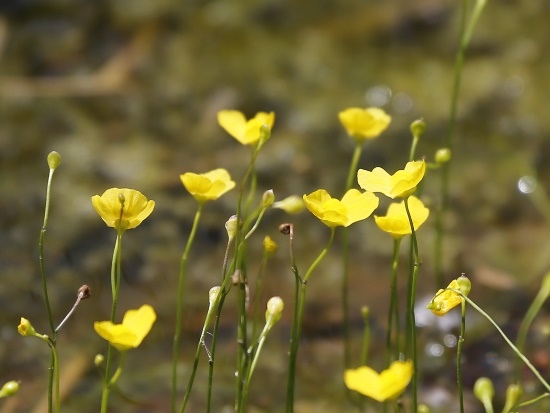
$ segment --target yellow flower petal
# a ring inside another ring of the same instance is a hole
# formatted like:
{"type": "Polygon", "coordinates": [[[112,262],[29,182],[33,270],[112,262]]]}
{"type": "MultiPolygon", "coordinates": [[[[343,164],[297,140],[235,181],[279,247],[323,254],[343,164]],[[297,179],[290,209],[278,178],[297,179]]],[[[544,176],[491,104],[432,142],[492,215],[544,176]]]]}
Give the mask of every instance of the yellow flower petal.
{"type": "Polygon", "coordinates": [[[180,176],[181,181],[190,194],[200,203],[217,199],[230,190],[235,187],[235,182],[231,180],[230,174],[224,169],[220,168],[203,174],[197,174],[188,172],[180,176]]]}
{"type": "Polygon", "coordinates": [[[393,175],[389,175],[384,169],[377,167],[371,171],[360,169],[357,174],[358,182],[362,189],[372,192],[379,192],[391,198],[400,197],[404,198],[412,194],[424,176],[426,167],[425,161],[413,161],[407,163],[404,170],[399,170],[393,175]]]}
{"type": "MultiPolygon", "coordinates": [[[[427,309],[431,310],[435,314],[439,316],[443,316],[452,309],[462,303],[462,297],[454,291],[440,289],[436,294],[432,300],[427,306],[427,309]]],[[[460,290],[460,285],[456,279],[449,284],[447,288],[451,288],[453,289],[460,290]]]]}
{"type": "Polygon", "coordinates": [[[384,370],[379,374],[367,365],[356,369],[345,370],[344,379],[346,386],[350,389],[381,402],[397,397],[403,392],[411,380],[413,371],[413,366],[411,361],[394,361],[388,369],[384,370]]]}
{"type": "Polygon", "coordinates": [[[138,347],[150,331],[156,319],[156,315],[154,309],[149,305],[144,305],[136,310],[128,310],[125,315],[121,324],[115,324],[109,321],[94,322],[94,328],[98,335],[108,341],[116,348],[121,351],[125,351],[134,348],[138,347]]]}
{"type": "Polygon", "coordinates": [[[345,194],[341,201],[330,196],[327,191],[320,189],[308,195],[303,196],[305,207],[326,225],[330,227],[342,226],[346,227],[371,215],[378,205],[379,200],[373,193],[362,193],[356,189],[352,189],[345,194]]]}
{"type": "Polygon", "coordinates": [[[340,112],[339,115],[339,119],[349,135],[359,142],[361,142],[367,139],[372,139],[378,137],[388,126],[391,121],[391,117],[384,111],[378,108],[360,108],[352,107],[340,112]]]}
{"type": "Polygon", "coordinates": [[[245,117],[241,112],[234,110],[223,110],[218,113],[218,123],[227,133],[239,141],[242,145],[248,145],[257,143],[260,138],[260,129],[262,125],[267,124],[271,130],[274,124],[275,114],[272,112],[268,113],[264,112],[260,112],[255,115],[255,117],[247,121],[245,117]]]}
{"type": "Polygon", "coordinates": [[[155,206],[155,202],[146,198],[142,193],[136,190],[124,188],[110,188],[104,192],[101,196],[97,195],[92,197],[92,205],[96,211],[108,226],[117,229],[117,231],[123,231],[136,227],[151,214],[155,206]]]}
{"type": "MultiPolygon", "coordinates": [[[[377,225],[380,229],[388,233],[397,240],[412,233],[405,207],[404,200],[403,202],[390,204],[386,216],[375,216],[374,218],[377,225]]],[[[425,207],[421,200],[413,196],[410,196],[407,201],[409,205],[409,208],[415,231],[426,221],[429,215],[429,209],[425,207]]]]}

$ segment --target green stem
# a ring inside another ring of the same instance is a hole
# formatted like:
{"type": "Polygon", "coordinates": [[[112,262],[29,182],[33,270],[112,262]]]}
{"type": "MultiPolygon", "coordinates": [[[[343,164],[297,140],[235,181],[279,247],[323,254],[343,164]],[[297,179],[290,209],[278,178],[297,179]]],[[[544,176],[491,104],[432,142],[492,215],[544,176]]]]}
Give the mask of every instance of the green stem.
{"type": "Polygon", "coordinates": [[[498,325],[489,315],[470,299],[460,292],[460,290],[450,288],[447,290],[453,291],[458,294],[462,296],[468,303],[491,323],[498,331],[505,341],[516,354],[532,372],[535,376],[548,392],[550,392],[550,385],[542,376],[538,371],[516,346],[512,342],[506,335],[498,325]]]}
{"type": "Polygon", "coordinates": [[[222,287],[217,295],[214,301],[210,303],[208,311],[205,320],[197,346],[191,374],[187,387],[183,402],[179,412],[182,413],[184,412],[193,386],[194,380],[198,367],[202,347],[206,347],[204,339],[208,325],[209,325],[213,315],[215,314],[215,310],[220,300],[223,293],[222,287]]]}
{"type": "Polygon", "coordinates": [[[417,413],[418,407],[418,376],[417,353],[416,325],[415,318],[415,304],[417,285],[417,275],[421,264],[419,256],[416,234],[408,203],[408,198],[405,198],[404,203],[411,230],[411,234],[412,250],[413,254],[412,259],[413,265],[413,269],[410,281],[410,295],[408,300],[409,304],[408,313],[409,324],[411,336],[413,367],[412,388],[413,386],[413,412],[417,413]]]}
{"type": "Polygon", "coordinates": [[[400,341],[399,332],[399,314],[398,303],[397,280],[398,259],[399,255],[400,245],[401,238],[394,240],[392,269],[390,290],[391,288],[391,294],[389,311],[388,316],[388,325],[386,339],[386,366],[389,366],[392,357],[394,359],[398,359],[399,345],[400,341]],[[395,344],[393,354],[392,353],[392,337],[394,322],[395,320],[395,344]]]}
{"type": "Polygon", "coordinates": [[[260,313],[260,304],[263,291],[263,276],[268,259],[268,254],[264,251],[262,259],[256,280],[254,291],[253,317],[252,328],[252,339],[255,340],[257,335],[258,327],[258,320],[260,313]]]}
{"type": "Polygon", "coordinates": [[[176,409],[178,365],[178,359],[182,327],[183,302],[183,298],[185,283],[186,267],[190,250],[196,234],[204,203],[199,203],[194,219],[191,231],[183,253],[181,258],[180,265],[177,295],[176,322],[173,343],[172,371],[171,394],[171,412],[174,413],[176,409]]]}
{"type": "Polygon", "coordinates": [[[459,398],[460,410],[461,413],[464,413],[463,383],[462,380],[462,365],[461,360],[462,354],[462,350],[465,334],[465,324],[466,308],[466,304],[464,300],[462,300],[461,307],[462,310],[461,315],[461,328],[460,335],[458,339],[457,348],[457,378],[459,398]]]}
{"type": "Polygon", "coordinates": [[[333,242],[335,233],[335,226],[331,230],[330,238],[326,246],[314,262],[310,266],[303,279],[300,279],[295,272],[297,279],[297,283],[300,283],[300,295],[298,299],[295,293],[295,312],[298,306],[298,310],[293,317],[293,323],[291,335],[291,341],[289,359],[289,377],[287,391],[286,412],[289,413],[293,412],[294,406],[294,390],[296,362],[299,344],[304,311],[307,288],[307,282],[314,270],[325,256],[333,242]]]}
{"type": "MultiPolygon", "coordinates": [[[[534,319],[539,312],[550,293],[550,273],[544,277],[543,283],[520,325],[516,341],[516,345],[520,352],[524,353],[526,340],[528,331],[534,319]]],[[[516,383],[519,383],[520,375],[520,367],[519,360],[515,359],[515,379],[516,383]]]]}
{"type": "Polygon", "coordinates": [[[523,402],[517,405],[516,405],[514,410],[511,409],[510,412],[514,412],[519,410],[518,409],[521,407],[524,407],[535,403],[545,398],[550,397],[550,393],[546,392],[539,396],[530,400],[523,402]]]}
{"type": "Polygon", "coordinates": [[[35,336],[41,339],[47,343],[51,350],[52,361],[52,365],[53,385],[54,390],[52,393],[55,400],[55,412],[58,413],[60,412],[60,407],[59,374],[59,361],[56,346],[52,339],[46,335],[40,335],[38,334],[35,336]]]}

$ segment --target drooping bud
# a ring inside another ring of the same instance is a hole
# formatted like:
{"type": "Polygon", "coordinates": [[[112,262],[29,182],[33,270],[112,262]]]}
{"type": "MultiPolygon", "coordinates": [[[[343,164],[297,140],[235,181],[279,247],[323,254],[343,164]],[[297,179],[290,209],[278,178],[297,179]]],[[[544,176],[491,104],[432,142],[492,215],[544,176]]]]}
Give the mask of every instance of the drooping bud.
{"type": "Polygon", "coordinates": [[[274,193],[272,189],[265,191],[262,197],[262,208],[268,208],[273,205],[275,198],[274,193]]]}
{"type": "Polygon", "coordinates": [[[305,206],[303,200],[303,198],[296,195],[292,195],[282,200],[275,202],[271,207],[281,209],[290,214],[295,214],[300,212],[304,210],[305,206]]]}
{"type": "Polygon", "coordinates": [[[18,392],[19,388],[19,382],[14,380],[5,383],[0,390],[0,398],[10,397],[14,395],[18,392]]]}
{"type": "Polygon", "coordinates": [[[47,158],[47,162],[50,169],[50,170],[54,170],[60,165],[61,161],[61,156],[58,152],[54,151],[53,151],[48,154],[47,158]]]}

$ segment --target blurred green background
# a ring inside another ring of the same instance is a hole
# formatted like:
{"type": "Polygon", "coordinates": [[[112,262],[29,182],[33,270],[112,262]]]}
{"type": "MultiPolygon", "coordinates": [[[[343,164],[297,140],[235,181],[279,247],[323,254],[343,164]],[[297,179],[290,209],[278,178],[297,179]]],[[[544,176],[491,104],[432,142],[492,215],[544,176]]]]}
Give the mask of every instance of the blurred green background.
{"type": "MultiPolygon", "coordinates": [[[[98,412],[101,379],[91,360],[107,346],[92,330],[93,321],[110,317],[109,273],[114,236],[93,210],[90,197],[110,187],[135,187],[157,203],[152,216],[123,239],[123,281],[119,312],[150,302],[160,315],[151,334],[139,349],[131,352],[120,387],[139,402],[131,405],[113,396],[113,412],[167,412],[176,283],[179,263],[197,205],[180,184],[179,174],[225,167],[238,183],[248,165],[250,152],[218,127],[215,114],[222,109],[240,109],[249,117],[258,111],[276,111],[274,132],[257,161],[259,190],[273,189],[277,199],[322,188],[341,194],[354,145],[338,122],[337,113],[348,106],[381,106],[394,118],[382,137],[366,145],[359,167],[369,169],[379,165],[390,171],[402,168],[408,157],[411,121],[423,117],[429,127],[416,153],[430,161],[446,135],[460,19],[460,2],[448,0],[337,1],[244,0],[188,1],[166,0],[12,0],[0,3],[0,305],[0,380],[21,379],[21,394],[0,404],[0,412],[39,412],[46,387],[48,349],[39,341],[20,337],[15,330],[21,316],[29,318],[38,331],[47,331],[38,266],[38,237],[43,218],[48,153],[56,149],[64,159],[54,178],[52,206],[45,249],[51,299],[56,319],[60,321],[72,305],[82,283],[92,287],[92,298],[84,302],[58,338],[66,387],[65,411],[98,412]]],[[[468,50],[460,94],[451,179],[451,208],[446,218],[447,240],[444,253],[446,281],[464,272],[474,281],[471,296],[512,332],[550,265],[549,227],[542,214],[517,187],[521,176],[538,177],[537,195],[550,188],[550,108],[549,3],[543,0],[488,2],[468,50]]],[[[310,281],[297,388],[297,412],[355,412],[343,392],[339,247],[338,242],[310,281]]],[[[286,356],[293,287],[285,239],[276,229],[285,220],[295,223],[298,263],[304,272],[328,239],[328,230],[308,213],[290,217],[274,210],[268,214],[250,248],[250,273],[257,267],[263,235],[271,235],[281,246],[266,275],[266,296],[281,295],[287,305],[284,318],[268,339],[251,391],[250,412],[282,412],[286,377],[286,356]]],[[[383,351],[392,241],[369,221],[351,228],[351,307],[354,347],[359,360],[361,328],[360,306],[369,305],[373,316],[373,357],[383,351]]],[[[188,268],[181,380],[183,387],[206,309],[208,289],[219,282],[226,238],[224,223],[235,211],[237,190],[207,206],[188,268]]],[[[420,307],[436,290],[433,274],[433,216],[419,234],[423,263],[419,287],[419,320],[422,325],[423,383],[420,400],[445,413],[456,404],[452,338],[457,320],[425,317],[420,307]]],[[[472,315],[465,359],[466,388],[481,374],[493,375],[501,392],[506,384],[510,353],[486,325],[472,315]]],[[[216,411],[232,411],[235,328],[234,297],[228,303],[215,387],[216,411]]],[[[541,350],[547,341],[544,331],[536,328],[531,341],[537,367],[548,372],[548,354],[541,350]]],[[[204,410],[206,363],[201,364],[189,412],[204,410]]],[[[432,170],[426,178],[425,201],[434,206],[438,201],[439,173],[432,170]]],[[[468,412],[482,411],[468,394],[468,412]]],[[[383,214],[388,203],[384,200],[376,214],[383,214]]],[[[402,261],[403,283],[407,260],[402,261]]]]}

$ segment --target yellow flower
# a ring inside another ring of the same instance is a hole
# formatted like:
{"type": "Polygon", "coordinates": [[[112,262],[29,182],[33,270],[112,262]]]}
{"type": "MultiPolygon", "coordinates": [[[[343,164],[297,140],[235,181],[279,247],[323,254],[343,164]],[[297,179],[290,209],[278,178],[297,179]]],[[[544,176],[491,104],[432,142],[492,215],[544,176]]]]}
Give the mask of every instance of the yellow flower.
{"type": "MultiPolygon", "coordinates": [[[[411,234],[411,227],[405,207],[405,201],[401,201],[403,202],[390,204],[386,216],[374,216],[376,224],[380,229],[390,234],[393,238],[398,239],[402,238],[403,236],[411,234]]],[[[425,222],[429,215],[429,209],[425,207],[421,200],[411,195],[408,199],[409,208],[415,231],[425,222]]]]}
{"type": "Polygon", "coordinates": [[[275,116],[274,112],[258,112],[255,117],[247,121],[245,117],[240,111],[232,110],[221,110],[217,116],[219,125],[229,134],[240,142],[241,144],[246,145],[256,144],[260,138],[260,129],[263,124],[267,125],[271,131],[274,123],[275,116]]]}
{"type": "Polygon", "coordinates": [[[368,218],[376,208],[379,202],[378,198],[373,193],[367,192],[361,192],[355,189],[350,189],[343,197],[341,201],[330,196],[327,191],[320,189],[310,194],[303,196],[304,202],[307,209],[311,212],[325,224],[330,227],[342,226],[346,227],[358,221],[368,218]]]}
{"type": "Polygon", "coordinates": [[[144,220],[151,214],[156,203],[152,200],[148,200],[140,191],[124,188],[110,188],[104,192],[101,196],[95,195],[91,198],[93,207],[108,226],[116,229],[120,232],[137,227],[144,220]]]}
{"type": "Polygon", "coordinates": [[[362,142],[367,139],[372,139],[377,137],[387,128],[391,121],[391,117],[383,110],[375,107],[366,109],[353,107],[342,111],[338,114],[340,121],[349,135],[357,141],[362,142]]]}
{"type": "Polygon", "coordinates": [[[94,322],[94,329],[96,333],[109,342],[120,351],[125,351],[133,348],[137,348],[150,331],[156,319],[156,314],[153,308],[149,305],[144,305],[136,310],[128,310],[125,314],[123,318],[122,324],[114,324],[110,321],[94,322]]]}
{"type": "MultiPolygon", "coordinates": [[[[440,289],[431,301],[426,307],[438,316],[443,316],[452,309],[462,303],[462,297],[457,293],[453,291],[440,289]]],[[[461,287],[458,281],[455,278],[446,288],[451,288],[457,290],[461,290],[461,287]]]]}
{"type": "Polygon", "coordinates": [[[358,182],[362,189],[372,192],[379,192],[391,198],[400,197],[405,198],[413,193],[425,174],[426,164],[424,160],[420,161],[412,161],[407,163],[404,170],[398,170],[394,175],[389,175],[384,169],[377,167],[370,171],[360,169],[357,174],[358,182]]]}
{"type": "Polygon", "coordinates": [[[413,362],[409,360],[404,362],[400,361],[394,361],[387,370],[383,370],[379,375],[375,370],[367,366],[346,370],[344,374],[344,381],[347,387],[369,397],[381,402],[397,397],[403,392],[411,380],[413,372],[413,362]]]}
{"type": "Polygon", "coordinates": [[[263,242],[263,246],[264,252],[269,256],[273,256],[271,255],[275,254],[278,249],[278,244],[269,236],[265,236],[263,242]]]}
{"type": "Polygon", "coordinates": [[[18,326],[18,331],[20,335],[25,336],[36,336],[37,334],[34,328],[28,319],[21,317],[20,322],[18,326]]]}
{"type": "Polygon", "coordinates": [[[217,199],[230,190],[235,187],[235,182],[231,180],[231,176],[225,169],[219,168],[203,174],[187,173],[180,175],[180,179],[187,190],[200,204],[210,200],[215,200],[217,199]]]}

